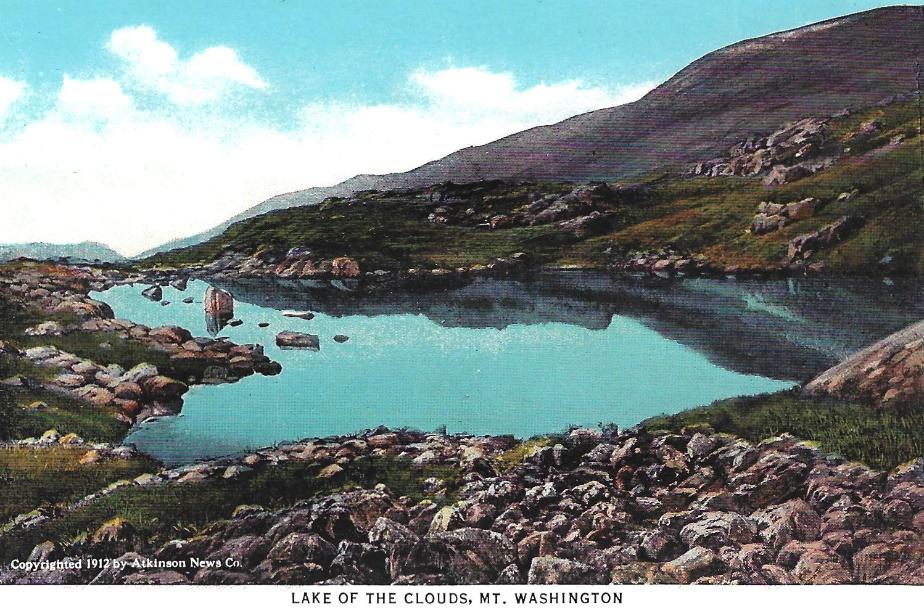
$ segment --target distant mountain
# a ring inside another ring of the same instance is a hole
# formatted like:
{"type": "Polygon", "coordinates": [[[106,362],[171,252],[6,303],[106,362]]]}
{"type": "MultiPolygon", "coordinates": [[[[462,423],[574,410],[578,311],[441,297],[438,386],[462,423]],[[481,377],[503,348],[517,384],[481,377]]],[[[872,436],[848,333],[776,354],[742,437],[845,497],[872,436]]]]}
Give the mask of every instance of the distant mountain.
{"type": "Polygon", "coordinates": [[[865,107],[894,95],[918,89],[924,27],[924,6],[906,6],[877,9],[737,43],[703,56],[637,102],[583,114],[552,125],[533,128],[482,146],[466,148],[410,171],[383,175],[360,175],[338,185],[295,192],[272,198],[205,233],[163,245],[148,254],[191,245],[220,234],[236,221],[273,210],[313,204],[332,195],[347,195],[359,190],[419,187],[447,181],[466,182],[488,179],[523,180],[625,180],[657,169],[677,169],[718,155],[740,140],[807,116],[827,116],[844,109],[865,107]]]}
{"type": "Polygon", "coordinates": [[[125,257],[107,246],[96,242],[85,242],[69,244],[55,244],[38,242],[18,244],[0,244],[0,261],[7,261],[19,258],[27,258],[37,260],[45,260],[65,258],[72,261],[91,262],[98,261],[110,263],[124,261],[125,257]]]}

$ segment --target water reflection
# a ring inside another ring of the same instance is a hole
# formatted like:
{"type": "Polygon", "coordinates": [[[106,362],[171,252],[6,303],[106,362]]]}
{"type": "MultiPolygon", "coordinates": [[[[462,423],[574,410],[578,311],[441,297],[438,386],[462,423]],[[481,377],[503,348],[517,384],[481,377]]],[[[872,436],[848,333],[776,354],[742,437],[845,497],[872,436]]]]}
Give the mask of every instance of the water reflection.
{"type": "Polygon", "coordinates": [[[214,337],[230,322],[233,316],[225,314],[215,313],[210,313],[209,311],[205,311],[206,328],[209,334],[214,337]]]}
{"type": "Polygon", "coordinates": [[[669,279],[623,276],[619,277],[589,272],[556,272],[537,275],[527,280],[479,279],[463,287],[423,292],[391,291],[371,294],[339,291],[296,280],[248,279],[214,282],[245,302],[275,309],[311,310],[337,317],[364,315],[422,314],[445,327],[504,329],[512,324],[567,323],[593,330],[607,329],[615,314],[631,317],[671,339],[707,355],[713,362],[739,372],[789,380],[804,380],[835,363],[852,352],[924,317],[919,279],[897,279],[888,284],[879,279],[821,277],[743,280],[695,279],[669,279]]]}

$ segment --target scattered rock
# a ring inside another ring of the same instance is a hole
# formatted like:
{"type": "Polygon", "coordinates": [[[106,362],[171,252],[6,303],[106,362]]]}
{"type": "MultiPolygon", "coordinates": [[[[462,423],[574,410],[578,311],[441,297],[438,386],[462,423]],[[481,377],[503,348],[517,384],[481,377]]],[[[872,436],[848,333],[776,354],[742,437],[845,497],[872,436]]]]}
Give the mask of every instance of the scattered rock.
{"type": "Polygon", "coordinates": [[[787,257],[789,261],[804,260],[809,258],[820,250],[842,241],[863,224],[863,219],[853,216],[842,216],[833,222],[811,233],[799,235],[791,240],[788,247],[787,257]]]}
{"type": "Polygon", "coordinates": [[[280,347],[296,348],[307,349],[317,351],[320,349],[320,341],[319,336],[311,334],[292,331],[284,331],[276,334],[276,344],[280,347]]]}
{"type": "Polygon", "coordinates": [[[318,478],[325,479],[331,479],[339,475],[345,471],[339,464],[330,464],[319,471],[318,478]]]}
{"type": "Polygon", "coordinates": [[[158,285],[154,285],[142,291],[142,295],[152,301],[157,302],[161,301],[163,297],[162,288],[158,285]]]}
{"type": "Polygon", "coordinates": [[[661,568],[667,574],[672,576],[682,583],[689,583],[698,578],[720,572],[724,566],[720,558],[710,550],[703,547],[698,546],[692,548],[677,558],[664,564],[661,568]]]}
{"type": "Polygon", "coordinates": [[[306,320],[312,320],[315,316],[313,312],[307,311],[283,311],[282,315],[286,317],[295,318],[306,320]]]}

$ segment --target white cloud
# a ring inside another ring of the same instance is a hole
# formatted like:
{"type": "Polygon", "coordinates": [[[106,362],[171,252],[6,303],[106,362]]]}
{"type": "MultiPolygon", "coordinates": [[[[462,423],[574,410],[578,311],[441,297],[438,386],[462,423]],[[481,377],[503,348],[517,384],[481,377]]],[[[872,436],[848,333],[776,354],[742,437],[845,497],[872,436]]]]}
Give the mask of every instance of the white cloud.
{"type": "Polygon", "coordinates": [[[431,105],[454,114],[463,114],[471,117],[498,116],[506,120],[519,121],[526,120],[533,124],[539,124],[557,121],[567,116],[635,99],[649,90],[652,85],[648,84],[616,90],[587,86],[580,79],[551,84],[542,83],[528,88],[520,88],[512,74],[493,72],[485,68],[468,67],[452,68],[435,71],[418,70],[411,75],[410,82],[431,105]]]}
{"type": "Polygon", "coordinates": [[[225,46],[210,47],[193,55],[187,60],[181,60],[176,50],[169,44],[159,39],[156,32],[147,25],[115,29],[106,45],[106,49],[124,62],[127,72],[139,87],[165,95],[173,102],[179,104],[200,104],[217,100],[228,91],[235,87],[265,89],[268,85],[260,77],[256,70],[242,61],[234,50],[225,46]]]}
{"type": "Polygon", "coordinates": [[[111,79],[106,78],[82,79],[75,79],[65,74],[58,96],[56,109],[64,113],[81,117],[106,119],[122,115],[133,108],[133,101],[128,95],[124,93],[119,83],[111,79]]]}
{"type": "Polygon", "coordinates": [[[12,106],[16,102],[22,97],[27,87],[26,83],[24,82],[0,76],[0,119],[6,116],[7,112],[12,106]]]}
{"type": "MultiPolygon", "coordinates": [[[[578,80],[538,85],[526,88],[520,87],[510,73],[496,73],[482,67],[450,68],[434,71],[417,70],[408,77],[407,91],[413,101],[405,104],[369,105],[319,102],[306,105],[301,112],[303,134],[308,134],[327,151],[337,154],[335,159],[354,162],[355,172],[338,175],[343,177],[360,172],[378,173],[409,169],[467,146],[480,145],[530,127],[557,122],[574,115],[636,100],[655,86],[653,82],[611,89],[588,86],[578,80]]],[[[336,164],[328,163],[331,170],[341,170],[336,164]]]]}
{"type": "MultiPolygon", "coordinates": [[[[418,70],[407,77],[403,103],[370,105],[332,101],[305,101],[294,125],[284,130],[237,114],[223,115],[205,106],[167,106],[156,112],[134,102],[128,83],[107,76],[90,79],[64,78],[54,106],[26,125],[0,132],[0,243],[39,240],[60,242],[98,239],[128,255],[209,228],[262,200],[282,192],[336,183],[356,174],[406,170],[466,146],[482,144],[537,124],[554,122],[584,111],[627,102],[644,94],[653,84],[614,89],[591,87],[577,80],[523,87],[512,75],[481,68],[454,67],[435,71],[418,70]]],[[[172,47],[134,28],[135,34],[113,34],[111,44],[132,61],[134,79],[143,74],[169,95],[176,96],[177,73],[191,82],[218,78],[243,83],[258,76],[245,70],[235,73],[236,53],[210,49],[181,62],[172,47]]]]}

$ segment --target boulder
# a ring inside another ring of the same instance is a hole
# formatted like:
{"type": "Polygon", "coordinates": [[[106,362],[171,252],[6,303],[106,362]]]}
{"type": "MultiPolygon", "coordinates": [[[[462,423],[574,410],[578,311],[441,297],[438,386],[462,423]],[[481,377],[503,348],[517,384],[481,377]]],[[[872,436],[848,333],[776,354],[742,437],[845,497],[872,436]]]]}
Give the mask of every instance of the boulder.
{"type": "Polygon", "coordinates": [[[87,385],[75,389],[73,393],[80,399],[97,406],[105,406],[111,404],[115,399],[114,394],[106,388],[94,385],[87,385]]]}
{"type": "Polygon", "coordinates": [[[400,575],[402,560],[419,543],[420,538],[404,525],[385,517],[379,517],[368,533],[368,539],[371,544],[380,546],[386,553],[387,558],[386,567],[393,581],[400,575]]]}
{"type": "Polygon", "coordinates": [[[162,292],[162,288],[158,285],[153,285],[142,291],[142,295],[152,301],[158,302],[162,300],[163,293],[162,292]]]}
{"type": "Polygon", "coordinates": [[[253,469],[247,466],[243,465],[233,465],[226,468],[222,476],[225,479],[232,479],[244,474],[253,470],[253,469]]]}
{"type": "Polygon", "coordinates": [[[776,506],[759,510],[750,516],[757,524],[760,537],[763,541],[777,550],[791,540],[808,541],[815,541],[820,537],[821,518],[808,503],[801,499],[794,499],[776,506]]]}
{"type": "Polygon", "coordinates": [[[171,570],[163,570],[154,572],[145,572],[135,573],[127,576],[122,580],[125,585],[184,585],[189,583],[189,580],[179,572],[171,570]]]}
{"type": "Polygon", "coordinates": [[[400,575],[427,573],[441,574],[442,582],[452,584],[486,584],[493,583],[505,568],[516,562],[516,550],[512,543],[504,536],[495,532],[473,528],[460,529],[427,536],[416,545],[400,565],[400,575]]]}
{"type": "Polygon", "coordinates": [[[330,464],[320,470],[317,476],[321,479],[332,479],[345,471],[339,464],[330,464]]]}
{"type": "Polygon", "coordinates": [[[703,546],[712,549],[717,549],[728,544],[741,544],[753,542],[757,535],[757,528],[755,522],[735,512],[713,511],[704,513],[700,519],[684,526],[680,533],[681,540],[690,547],[703,546]]]}
{"type": "Polygon", "coordinates": [[[315,316],[313,312],[307,311],[283,311],[282,314],[285,317],[302,319],[307,321],[312,320],[315,316]]]}
{"type": "Polygon", "coordinates": [[[122,377],[122,381],[138,384],[144,380],[159,374],[156,366],[148,363],[140,363],[128,370],[122,377]]]}
{"type": "Polygon", "coordinates": [[[278,541],[265,557],[276,562],[303,563],[308,562],[315,563],[325,568],[330,565],[337,553],[336,547],[328,541],[320,536],[315,534],[297,532],[289,534],[278,541]]]}
{"type": "Polygon", "coordinates": [[[428,533],[433,534],[445,532],[463,527],[466,523],[463,510],[460,506],[456,505],[442,507],[433,518],[428,533]]]}
{"type": "Polygon", "coordinates": [[[362,274],[359,262],[354,259],[347,257],[337,257],[332,260],[331,265],[331,275],[337,278],[347,278],[351,279],[361,277],[362,274]]]}
{"type": "Polygon", "coordinates": [[[850,583],[851,579],[850,573],[839,556],[829,548],[821,543],[813,543],[808,545],[796,564],[792,572],[794,576],[800,583],[825,585],[850,583]]]}
{"type": "Polygon", "coordinates": [[[777,230],[786,224],[786,219],[780,215],[769,215],[762,213],[758,213],[752,221],[751,230],[752,234],[757,235],[766,234],[777,230]]]}
{"type": "Polygon", "coordinates": [[[125,542],[131,539],[137,533],[133,525],[121,518],[115,518],[102,524],[93,534],[90,539],[90,543],[125,542]]]}
{"type": "Polygon", "coordinates": [[[153,339],[165,344],[180,345],[192,339],[191,333],[187,330],[178,326],[165,326],[157,328],[152,328],[147,335],[153,339]]]}
{"type": "Polygon", "coordinates": [[[378,584],[387,583],[388,573],[386,569],[387,562],[385,553],[383,549],[372,544],[343,541],[339,543],[337,555],[331,563],[330,574],[342,583],[349,584],[378,584]]]}
{"type": "Polygon", "coordinates": [[[113,391],[115,398],[127,400],[138,400],[143,395],[143,391],[140,385],[131,381],[127,381],[116,385],[113,391]]]}
{"type": "Polygon", "coordinates": [[[56,558],[62,553],[60,547],[55,543],[51,541],[45,541],[35,546],[29,555],[27,559],[28,562],[42,562],[56,558]]]}
{"type": "Polygon", "coordinates": [[[81,465],[89,465],[98,463],[99,461],[103,459],[103,455],[98,450],[92,449],[84,454],[79,460],[78,463],[81,465]]]}
{"type": "Polygon", "coordinates": [[[190,389],[186,384],[171,378],[159,375],[143,379],[141,386],[146,396],[156,400],[172,400],[180,397],[190,389]]]}
{"type": "Polygon", "coordinates": [[[809,176],[812,172],[810,168],[802,165],[788,166],[779,165],[774,167],[764,180],[764,184],[770,187],[781,185],[809,176]]]}
{"type": "Polygon", "coordinates": [[[863,224],[863,220],[855,216],[842,216],[833,222],[824,226],[818,230],[810,233],[800,235],[792,239],[788,246],[787,256],[790,261],[803,260],[810,257],[819,250],[826,248],[843,240],[863,224]]]}
{"type": "Polygon", "coordinates": [[[27,328],[24,333],[29,336],[60,336],[65,334],[68,332],[68,328],[56,321],[46,321],[35,326],[27,328]]]}
{"type": "Polygon", "coordinates": [[[319,336],[311,334],[293,331],[282,331],[276,335],[275,343],[280,347],[295,348],[306,349],[316,351],[320,350],[320,341],[319,336]]]}
{"type": "Polygon", "coordinates": [[[234,312],[234,303],[232,295],[227,291],[210,286],[205,292],[203,300],[205,312],[208,314],[221,319],[232,319],[234,312]]]}
{"type": "Polygon", "coordinates": [[[812,216],[819,205],[819,200],[810,197],[796,202],[788,203],[784,208],[784,213],[790,220],[801,220],[812,216]]]}
{"type": "Polygon", "coordinates": [[[673,577],[682,583],[689,583],[700,577],[714,574],[722,571],[724,567],[722,560],[713,552],[703,547],[698,546],[692,548],[682,555],[675,559],[662,565],[661,569],[665,573],[673,577]]]}
{"type": "Polygon", "coordinates": [[[924,400],[924,321],[919,321],[849,356],[841,362],[819,375],[803,387],[802,393],[811,396],[825,395],[848,400],[860,401],[876,405],[885,405],[924,400]]]}
{"type": "Polygon", "coordinates": [[[608,579],[605,572],[586,564],[572,560],[549,556],[541,556],[533,559],[529,569],[527,583],[534,585],[586,585],[607,583],[608,579]]]}

